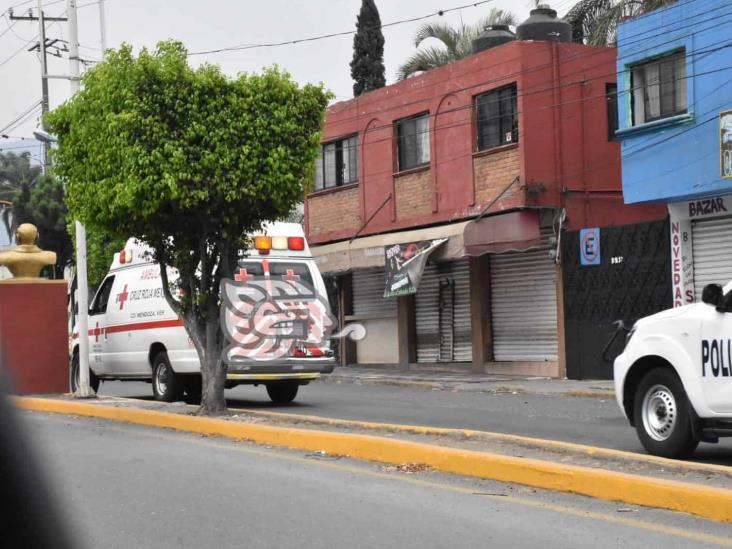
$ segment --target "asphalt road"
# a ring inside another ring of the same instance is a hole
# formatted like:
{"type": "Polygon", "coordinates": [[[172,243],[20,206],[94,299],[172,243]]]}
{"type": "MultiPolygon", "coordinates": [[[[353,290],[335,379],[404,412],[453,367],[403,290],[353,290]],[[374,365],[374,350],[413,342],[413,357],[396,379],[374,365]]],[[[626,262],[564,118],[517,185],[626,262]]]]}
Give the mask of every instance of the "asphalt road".
{"type": "MultiPolygon", "coordinates": [[[[279,412],[312,415],[333,418],[440,427],[473,429],[522,435],[636,452],[645,452],[639,442],[634,429],[630,427],[613,399],[590,398],[525,394],[499,394],[434,390],[412,387],[322,383],[318,382],[301,388],[296,401],[290,405],[275,407],[270,401],[263,387],[241,386],[226,391],[228,405],[233,408],[274,409],[279,412]]],[[[143,382],[104,382],[100,389],[100,394],[131,397],[151,398],[151,385],[143,382]]],[[[732,465],[732,439],[721,439],[720,444],[701,444],[693,459],[732,465]]]]}
{"type": "Polygon", "coordinates": [[[465,479],[428,472],[406,474],[374,464],[264,448],[256,445],[75,417],[20,412],[21,423],[35,448],[35,455],[46,465],[46,475],[75,535],[75,547],[134,548],[152,547],[343,548],[383,548],[508,547],[515,548],[685,548],[729,546],[732,527],[683,515],[491,482],[465,479]]]}

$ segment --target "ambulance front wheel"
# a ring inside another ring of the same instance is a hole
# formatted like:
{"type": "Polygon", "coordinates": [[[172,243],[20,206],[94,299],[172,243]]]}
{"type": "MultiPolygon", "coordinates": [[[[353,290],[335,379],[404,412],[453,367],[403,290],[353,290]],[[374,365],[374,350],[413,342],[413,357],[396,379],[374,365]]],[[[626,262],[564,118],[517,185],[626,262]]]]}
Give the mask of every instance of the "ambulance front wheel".
{"type": "Polygon", "coordinates": [[[170,402],[178,401],[182,399],[184,387],[182,377],[175,373],[170,365],[166,352],[159,352],[153,362],[152,383],[154,398],[159,401],[170,402]]]}
{"type": "Polygon", "coordinates": [[[277,404],[282,404],[292,402],[297,395],[299,388],[299,384],[296,382],[279,382],[266,385],[267,393],[272,401],[277,404]]]}
{"type": "Polygon", "coordinates": [[[672,458],[679,458],[687,456],[692,453],[699,443],[693,436],[690,405],[682,384],[676,373],[669,368],[655,368],[647,373],[641,382],[635,395],[634,408],[634,423],[641,443],[648,452],[654,455],[672,458]]]}

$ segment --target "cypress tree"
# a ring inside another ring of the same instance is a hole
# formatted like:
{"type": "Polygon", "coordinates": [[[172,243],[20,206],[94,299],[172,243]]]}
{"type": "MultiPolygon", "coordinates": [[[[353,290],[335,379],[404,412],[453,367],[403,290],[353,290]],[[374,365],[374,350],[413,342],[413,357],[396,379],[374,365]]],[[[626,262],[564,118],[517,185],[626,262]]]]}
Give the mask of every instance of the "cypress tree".
{"type": "Polygon", "coordinates": [[[384,39],[381,29],[380,17],[374,0],[362,0],[362,4],[356,25],[357,31],[354,37],[353,48],[353,58],[350,64],[351,74],[354,81],[353,90],[355,96],[383,87],[385,83],[385,69],[383,61],[384,39]]]}

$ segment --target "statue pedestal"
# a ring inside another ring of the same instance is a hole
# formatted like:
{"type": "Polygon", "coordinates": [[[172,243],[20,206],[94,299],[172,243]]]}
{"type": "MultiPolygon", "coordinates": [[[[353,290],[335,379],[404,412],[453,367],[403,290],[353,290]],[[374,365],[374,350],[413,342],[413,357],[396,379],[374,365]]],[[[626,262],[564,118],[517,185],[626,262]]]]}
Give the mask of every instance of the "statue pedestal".
{"type": "Polygon", "coordinates": [[[64,393],[69,391],[68,372],[69,367],[67,321],[67,281],[63,280],[23,279],[11,279],[0,282],[0,367],[11,383],[10,390],[17,394],[46,393],[64,393]]]}

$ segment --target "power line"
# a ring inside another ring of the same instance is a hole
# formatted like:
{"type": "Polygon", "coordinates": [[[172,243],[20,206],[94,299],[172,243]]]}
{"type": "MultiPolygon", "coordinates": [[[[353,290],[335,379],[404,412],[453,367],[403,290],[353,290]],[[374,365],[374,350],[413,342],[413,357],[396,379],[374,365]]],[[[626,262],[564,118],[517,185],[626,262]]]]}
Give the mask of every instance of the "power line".
{"type": "MultiPolygon", "coordinates": [[[[727,102],[698,116],[705,116],[710,113],[714,113],[711,117],[695,125],[637,149],[626,151],[625,156],[649,149],[703,125],[718,119],[719,110],[725,106],[727,102]]],[[[614,159],[602,163],[590,165],[579,171],[563,174],[556,183],[563,183],[600,169],[610,167],[615,163],[614,159]]],[[[445,130],[462,126],[472,125],[472,120],[436,127],[431,127],[419,133],[435,133],[439,130],[445,130]]],[[[479,151],[475,151],[472,147],[469,152],[458,155],[454,155],[442,161],[443,166],[470,157],[474,157],[479,151]]],[[[695,107],[703,100],[723,87],[732,83],[732,78],[704,95],[696,98],[691,105],[695,107]]],[[[388,137],[365,142],[365,146],[396,140],[396,136],[392,134],[388,137]]],[[[394,173],[394,168],[369,173],[369,178],[394,173]]],[[[535,136],[541,131],[554,131],[553,126],[542,130],[533,129],[531,133],[535,136]]],[[[706,74],[732,69],[732,65],[724,68],[706,72],[706,74]]],[[[562,120],[565,121],[573,119],[577,116],[563,116],[562,120]]],[[[598,107],[604,108],[604,103],[598,103],[598,107]]],[[[646,180],[657,179],[658,175],[646,180]]]]}
{"type": "MultiPolygon", "coordinates": [[[[493,83],[504,83],[513,78],[553,67],[551,62],[532,67],[526,70],[520,70],[500,77],[455,89],[450,89],[451,93],[456,93],[484,86],[493,83]]],[[[697,30],[685,35],[675,37],[667,41],[633,52],[632,56],[645,51],[653,51],[667,44],[676,44],[680,38],[688,38],[699,32],[713,28],[717,28],[719,24],[719,19],[732,16],[732,11],[724,14],[714,16],[699,22],[713,21],[711,26],[697,30]]],[[[587,60],[599,54],[606,54],[607,50],[599,47],[596,52],[584,50],[568,58],[567,62],[583,57],[584,64],[582,68],[570,73],[565,74],[565,80],[573,75],[584,74],[587,70],[587,60]]],[[[401,104],[400,108],[423,103],[431,99],[435,99],[442,94],[438,94],[401,104]]],[[[486,70],[515,61],[521,60],[522,56],[518,56],[513,58],[504,60],[494,64],[481,67],[481,70],[486,70]]],[[[630,70],[618,71],[614,69],[612,73],[592,78],[582,79],[583,82],[614,77],[630,70]]],[[[532,91],[523,91],[521,95],[529,95],[552,90],[554,86],[537,87],[532,91]]],[[[360,118],[359,114],[332,122],[332,124],[342,124],[360,118]]],[[[426,87],[433,87],[448,82],[450,78],[440,80],[429,83],[426,87]]],[[[580,81],[568,81],[567,83],[559,85],[560,88],[576,85],[580,81]]],[[[385,108],[371,113],[375,115],[390,110],[385,108]]],[[[654,38],[668,33],[668,31],[663,31],[650,37],[654,38]]],[[[645,41],[649,37],[645,37],[629,44],[645,41]]],[[[702,15],[708,15],[720,7],[713,10],[709,10],[702,15]]],[[[702,54],[704,50],[699,50],[692,55],[702,54]]],[[[616,57],[617,62],[627,56],[616,57]]],[[[677,25],[682,22],[674,22],[670,25],[677,25]]],[[[634,36],[645,35],[645,31],[634,36]]],[[[687,18],[683,23],[689,23],[687,18]]],[[[662,26],[653,30],[659,30],[662,26]]],[[[694,0],[687,0],[687,3],[694,0]]]]}
{"type": "Polygon", "coordinates": [[[11,132],[15,130],[22,124],[30,118],[37,115],[41,113],[41,105],[35,108],[26,115],[20,120],[14,123],[4,131],[11,132]]]}
{"type": "Polygon", "coordinates": [[[4,134],[8,132],[11,127],[19,120],[25,117],[35,109],[40,106],[42,100],[37,100],[32,104],[28,107],[19,115],[8,124],[0,130],[0,134],[4,134]]]}
{"type": "MultiPolygon", "coordinates": [[[[516,94],[517,98],[541,93],[545,93],[594,80],[602,80],[620,73],[615,71],[579,82],[575,81],[516,94]]],[[[547,104],[537,108],[518,111],[523,113],[539,111],[602,98],[605,94],[598,96],[593,96],[561,102],[547,104]]],[[[732,40],[724,44],[710,48],[693,52],[688,56],[707,55],[725,49],[732,48],[732,40]]],[[[686,80],[732,69],[732,65],[704,72],[696,73],[675,80],[686,80]]],[[[474,100],[469,103],[435,113],[434,115],[442,115],[475,108],[474,100]]],[[[365,134],[395,127],[396,122],[390,122],[367,128],[358,132],[365,134]]],[[[329,137],[328,141],[337,141],[355,133],[352,131],[329,137]]],[[[335,121],[331,124],[338,124],[362,118],[360,114],[343,119],[335,121]]],[[[481,86],[486,83],[480,83],[457,90],[450,90],[454,93],[481,86]]],[[[629,94],[641,87],[636,87],[616,93],[618,97],[622,94],[629,94]]],[[[423,104],[429,100],[421,99],[411,103],[415,104],[423,104]]],[[[400,110],[410,103],[398,105],[400,110]]],[[[499,80],[504,83],[507,78],[504,77],[499,80]]],[[[392,109],[385,109],[378,112],[387,112],[392,109]]],[[[495,120],[501,116],[491,117],[495,120]]],[[[488,93],[493,90],[488,90],[483,93],[488,93]]]]}
{"type": "MultiPolygon", "coordinates": [[[[189,56],[203,55],[231,51],[238,51],[259,48],[266,48],[310,42],[330,38],[354,34],[358,31],[351,30],[287,41],[257,44],[242,44],[235,46],[221,48],[196,52],[188,52],[189,56]]],[[[435,16],[442,16],[448,13],[493,2],[495,0],[482,0],[480,1],[434,12],[428,14],[407,19],[390,22],[374,28],[381,29],[431,18],[435,16]]]]}

